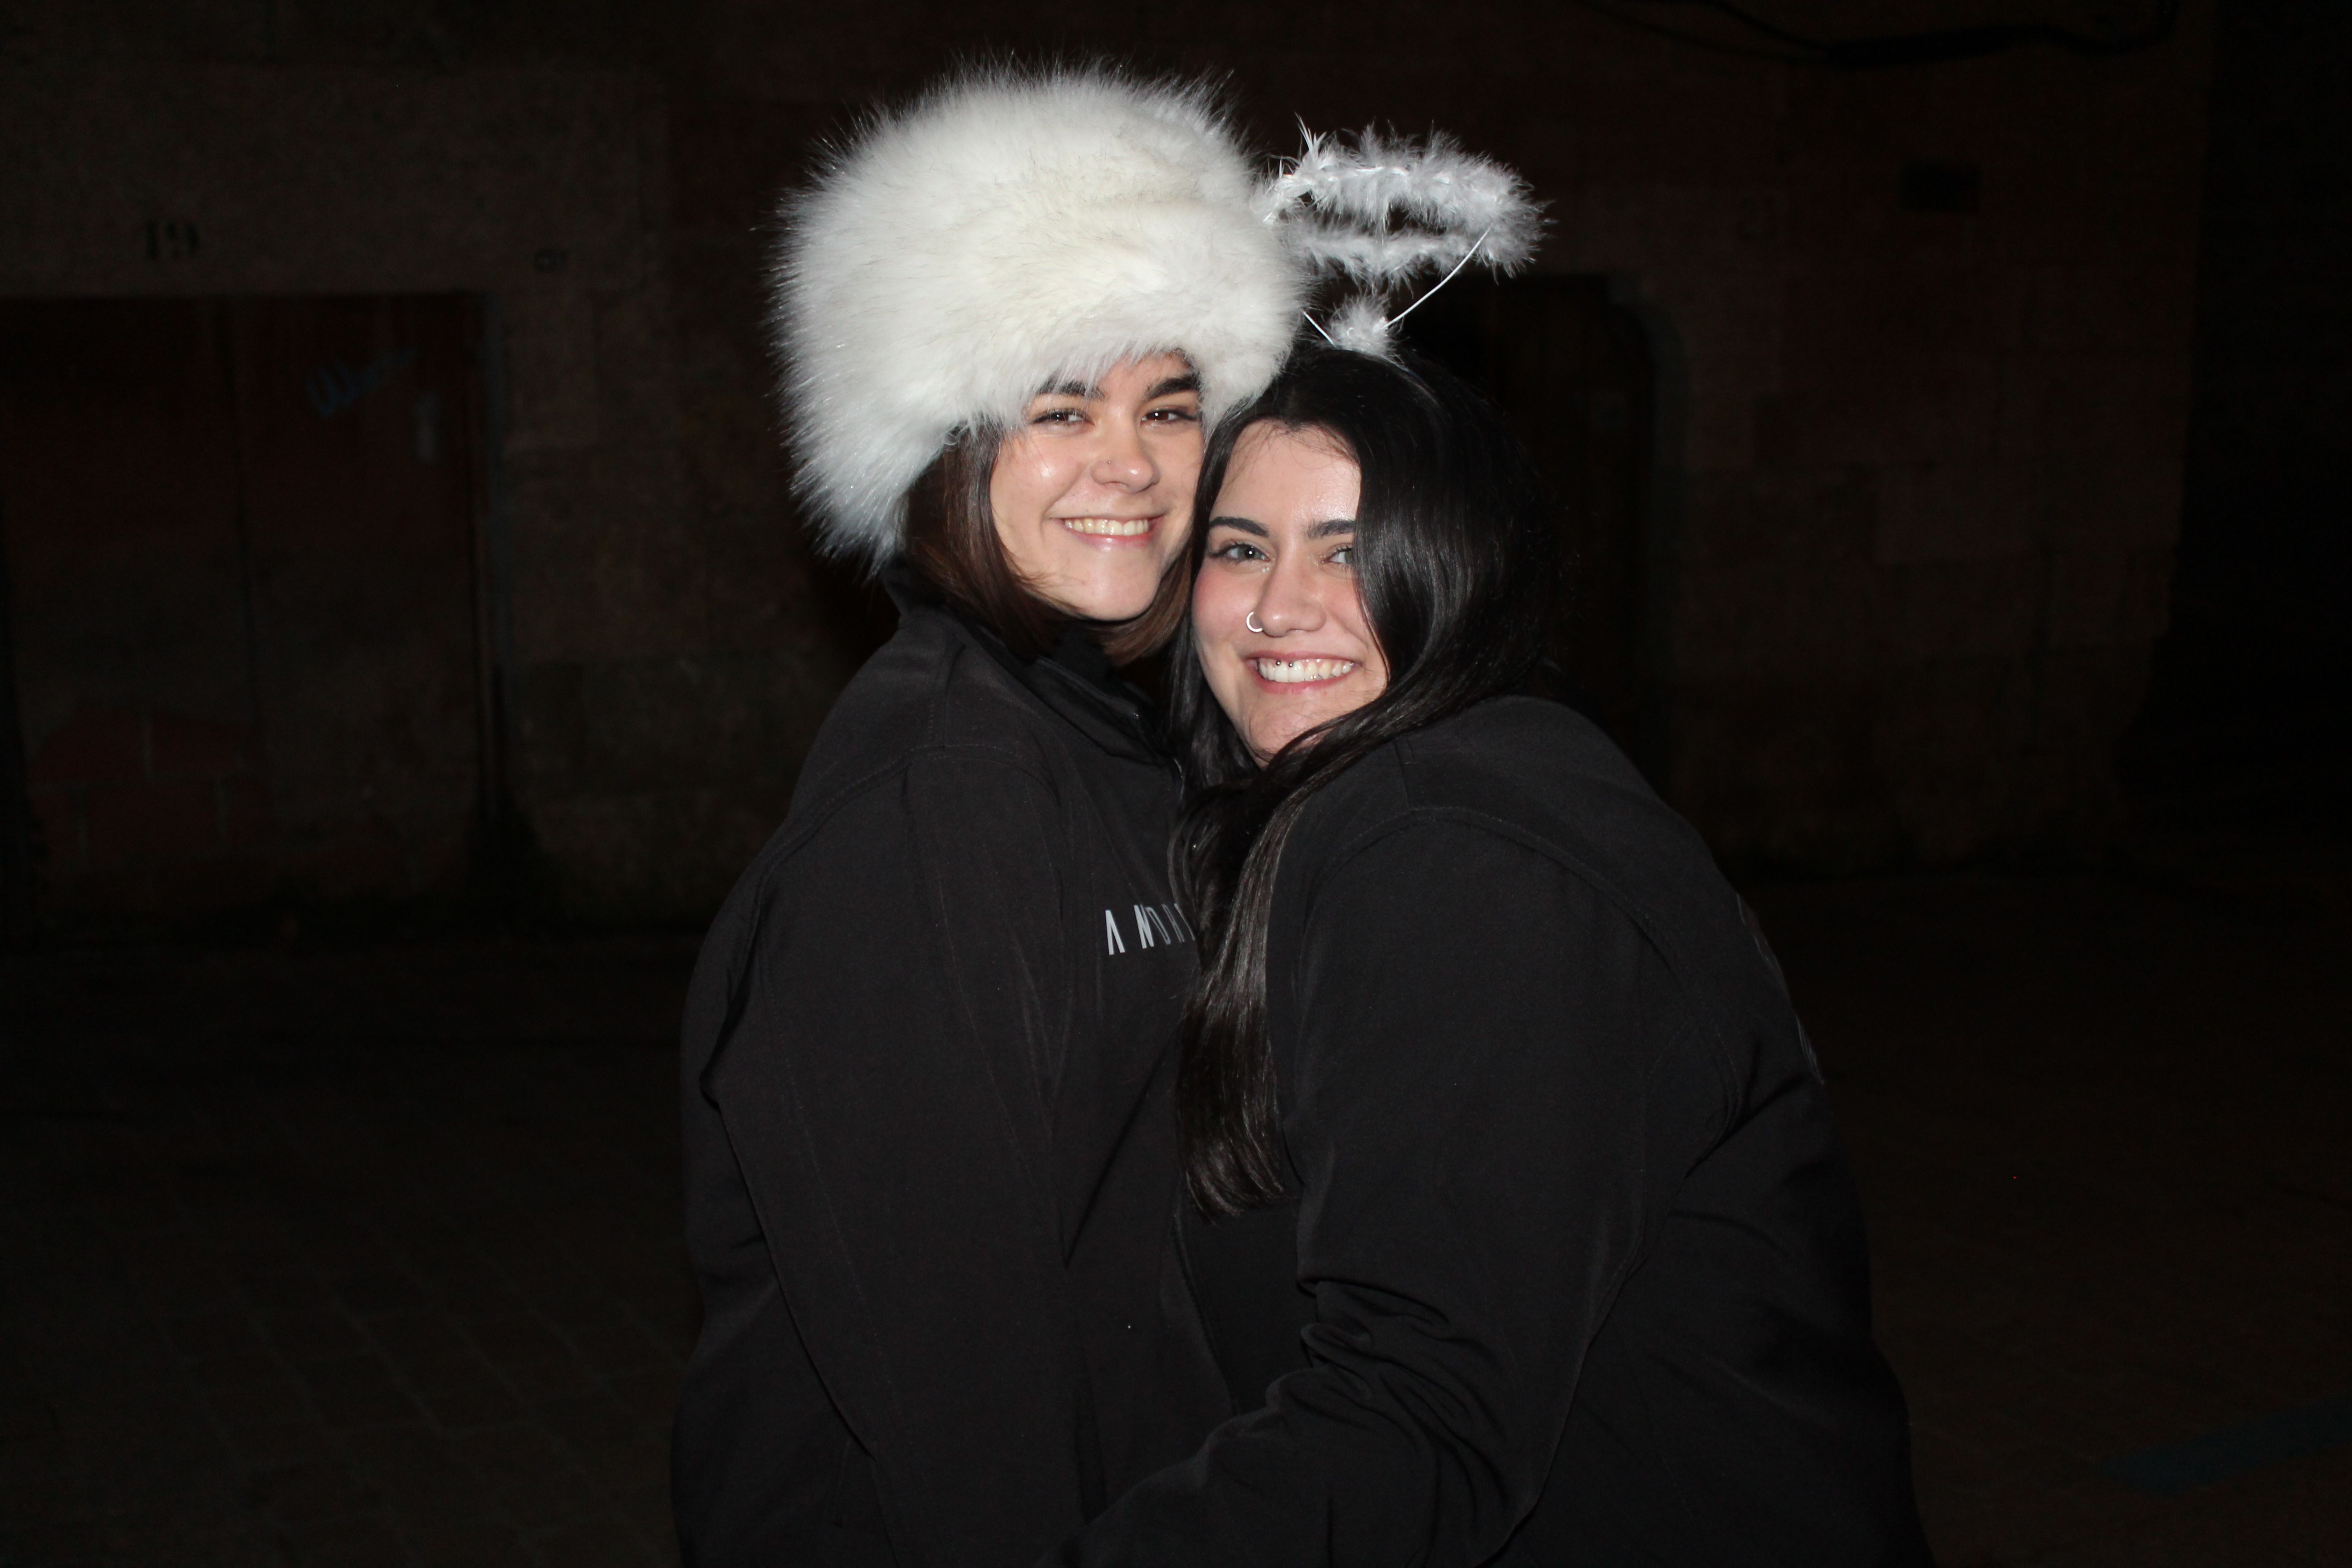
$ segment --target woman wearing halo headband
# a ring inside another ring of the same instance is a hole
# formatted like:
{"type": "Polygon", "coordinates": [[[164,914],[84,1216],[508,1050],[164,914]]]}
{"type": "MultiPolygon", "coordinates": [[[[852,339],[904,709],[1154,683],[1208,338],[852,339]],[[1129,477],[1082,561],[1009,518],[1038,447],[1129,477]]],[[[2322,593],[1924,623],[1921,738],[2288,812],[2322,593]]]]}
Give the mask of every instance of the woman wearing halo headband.
{"type": "Polygon", "coordinates": [[[791,206],[777,271],[776,318],[803,495],[825,546],[878,570],[901,611],[898,632],[846,689],[814,742],[784,826],[746,872],[705,943],[683,1033],[688,1242],[706,1310],[674,1427],[674,1507],[687,1563],[998,1564],[1030,1562],[1137,1479],[1190,1450],[1226,1408],[1167,1244],[1180,1194],[1171,1089],[1178,1011],[1195,953],[1164,877],[1180,780],[1114,666],[1162,642],[1179,621],[1203,421],[1255,395],[1277,367],[1298,321],[1297,267],[1255,207],[1254,173],[1202,94],[1092,71],[963,78],[866,128],[791,206]]]}
{"type": "MultiPolygon", "coordinates": [[[[1213,1220],[1187,1227],[1187,1267],[1237,1410],[1194,1457],[1133,1489],[1055,1559],[1106,1568],[1692,1564],[1852,1568],[1929,1562],[1912,1496],[1905,1403],[1871,1336],[1862,1216],[1817,1067],[1762,936],[1698,839],[1594,726],[1566,706],[1521,695],[1547,647],[1554,531],[1523,455],[1478,396],[1438,369],[1392,354],[1374,303],[1338,317],[1339,347],[1306,350],[1212,441],[1201,482],[1191,624],[1170,704],[1194,793],[1177,861],[1204,956],[1186,1024],[1179,1090],[1190,1193],[1213,1220]]],[[[1362,160],[1395,176],[1412,162],[1390,147],[1362,160]]]]}

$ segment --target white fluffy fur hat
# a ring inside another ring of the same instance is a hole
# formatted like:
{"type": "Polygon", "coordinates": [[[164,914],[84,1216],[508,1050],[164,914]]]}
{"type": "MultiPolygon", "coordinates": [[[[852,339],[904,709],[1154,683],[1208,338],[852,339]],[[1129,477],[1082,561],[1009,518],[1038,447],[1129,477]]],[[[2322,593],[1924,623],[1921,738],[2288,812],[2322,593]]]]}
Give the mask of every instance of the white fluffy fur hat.
{"type": "Polygon", "coordinates": [[[1255,396],[1278,370],[1299,322],[1306,268],[1255,203],[1255,173],[1209,94],[1200,88],[1136,81],[1105,68],[1025,72],[1002,68],[950,80],[906,110],[879,117],[832,157],[813,187],[791,199],[775,268],[774,323],[786,368],[785,394],[803,488],[826,549],[879,565],[900,546],[906,491],[961,426],[1016,426],[1031,396],[1057,381],[1089,382],[1123,358],[1173,350],[1192,361],[1210,418],[1255,396]]]}

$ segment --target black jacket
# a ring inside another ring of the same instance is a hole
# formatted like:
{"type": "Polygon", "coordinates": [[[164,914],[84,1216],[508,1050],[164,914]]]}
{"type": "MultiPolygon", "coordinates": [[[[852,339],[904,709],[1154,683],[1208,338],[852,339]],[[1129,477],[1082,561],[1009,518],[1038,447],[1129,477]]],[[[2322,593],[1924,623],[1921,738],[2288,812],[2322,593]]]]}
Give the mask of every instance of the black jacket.
{"type": "Polygon", "coordinates": [[[1236,1368],[1289,1368],[1255,1412],[1225,1423],[1197,1456],[1129,1493],[1056,1560],[1136,1568],[1218,1565],[1785,1564],[1797,1568],[1924,1563],[1901,1393],[1871,1339],[1862,1216],[1817,1068],[1769,955],[1703,846],[1591,723],[1562,706],[1506,698],[1392,744],[1351,769],[1307,807],[1279,870],[1269,952],[1269,1022],[1299,1207],[1188,1231],[1187,1248],[1219,1356],[1236,1368]]]}
{"type": "Polygon", "coordinates": [[[817,738],[784,826],[746,872],[709,932],[692,985],[682,1040],[688,1237],[706,1310],[673,1435],[673,1497],[688,1564],[897,1564],[898,1568],[980,1568],[1031,1561],[1133,1482],[1193,1448],[1226,1408],[1169,1243],[1177,1192],[1170,1084],[1175,1021],[1194,952],[1165,889],[1165,847],[1180,791],[1172,765],[1146,740],[1136,701],[1090,644],[1073,635],[1055,657],[1027,663],[900,581],[901,627],[845,689],[817,738]]]}

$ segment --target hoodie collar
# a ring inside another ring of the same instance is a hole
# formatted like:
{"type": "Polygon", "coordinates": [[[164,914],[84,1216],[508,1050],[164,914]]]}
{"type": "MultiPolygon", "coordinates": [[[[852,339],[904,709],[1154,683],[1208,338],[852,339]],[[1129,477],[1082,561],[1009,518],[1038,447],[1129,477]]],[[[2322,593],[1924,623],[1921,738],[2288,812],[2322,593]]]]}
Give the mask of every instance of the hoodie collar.
{"type": "Polygon", "coordinates": [[[921,607],[943,613],[975,644],[1031,694],[1110,753],[1164,765],[1170,757],[1156,739],[1145,693],[1120,675],[1081,621],[1070,620],[1061,624],[1055,647],[1034,660],[1019,658],[995,632],[950,602],[928,579],[902,561],[885,569],[880,581],[902,616],[921,607]]]}

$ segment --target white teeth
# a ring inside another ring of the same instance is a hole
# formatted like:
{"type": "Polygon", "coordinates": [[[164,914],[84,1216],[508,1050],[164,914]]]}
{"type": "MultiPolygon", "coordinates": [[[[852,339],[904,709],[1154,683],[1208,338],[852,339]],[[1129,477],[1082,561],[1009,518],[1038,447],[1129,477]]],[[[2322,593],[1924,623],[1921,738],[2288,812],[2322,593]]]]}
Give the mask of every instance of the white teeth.
{"type": "Polygon", "coordinates": [[[1071,531],[1085,534],[1120,537],[1133,537],[1150,533],[1153,524],[1153,519],[1076,518],[1059,519],[1071,531]]]}
{"type": "Polygon", "coordinates": [[[1252,661],[1259,675],[1266,680],[1276,683],[1301,683],[1338,678],[1358,668],[1355,661],[1323,658],[1284,660],[1261,658],[1252,661]]]}

